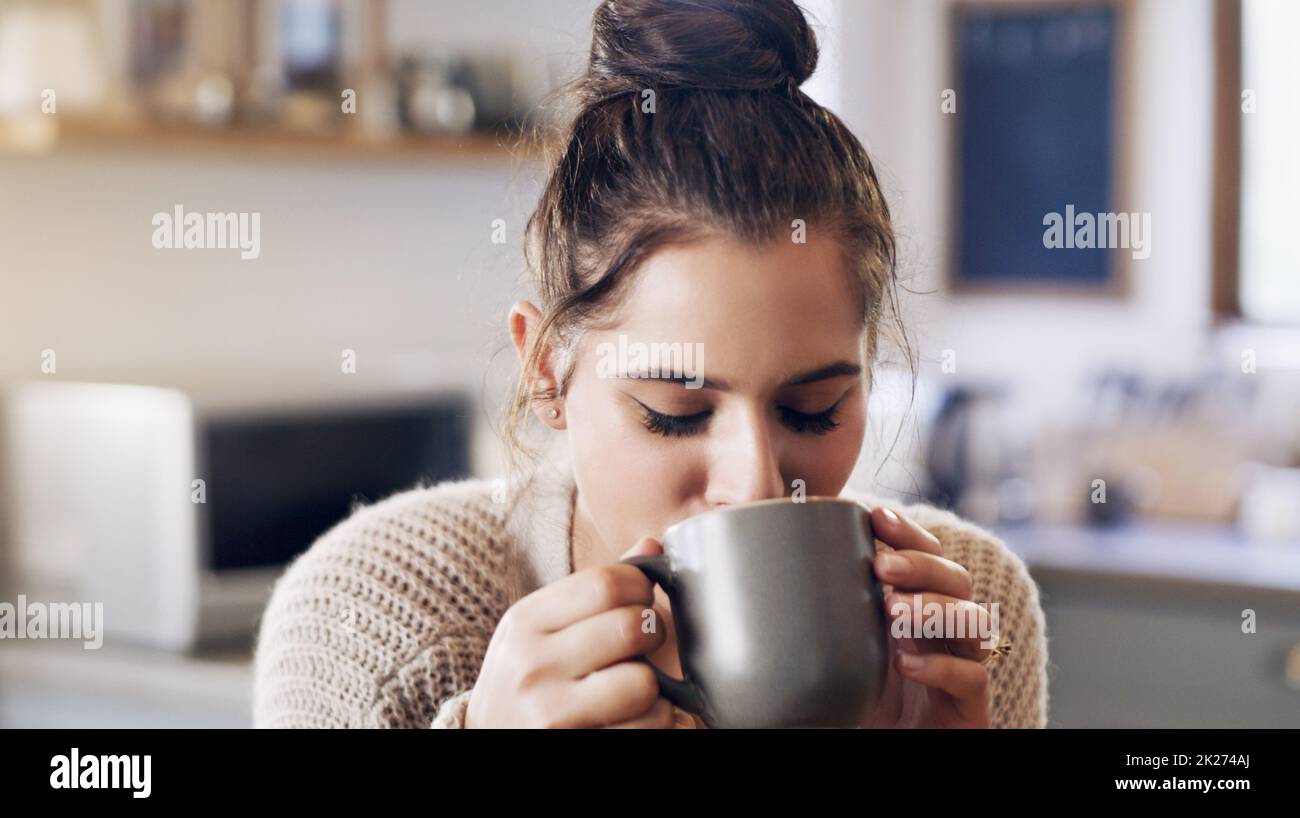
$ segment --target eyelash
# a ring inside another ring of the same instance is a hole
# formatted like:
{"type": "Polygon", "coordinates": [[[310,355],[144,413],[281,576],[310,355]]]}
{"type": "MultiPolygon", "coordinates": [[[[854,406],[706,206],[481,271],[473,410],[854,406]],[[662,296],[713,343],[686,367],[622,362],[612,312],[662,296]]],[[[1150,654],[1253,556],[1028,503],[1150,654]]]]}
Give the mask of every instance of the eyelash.
{"type": "MultiPolygon", "coordinates": [[[[653,433],[670,438],[690,436],[699,432],[712,413],[712,410],[682,416],[660,413],[637,401],[644,413],[643,422],[647,429],[653,433]]],[[[839,423],[836,417],[842,399],[823,412],[812,414],[801,413],[786,407],[778,407],[778,412],[786,426],[797,433],[823,435],[838,429],[839,423]]]]}

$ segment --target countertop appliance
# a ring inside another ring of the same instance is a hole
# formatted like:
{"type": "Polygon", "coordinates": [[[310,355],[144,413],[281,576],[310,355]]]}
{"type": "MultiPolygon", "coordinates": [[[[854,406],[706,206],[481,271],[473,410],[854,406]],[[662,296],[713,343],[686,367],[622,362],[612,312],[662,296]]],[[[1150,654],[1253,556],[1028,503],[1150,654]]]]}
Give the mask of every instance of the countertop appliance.
{"type": "Polygon", "coordinates": [[[292,559],[361,503],[370,503],[415,485],[468,475],[470,403],[456,394],[369,395],[364,399],[304,395],[286,401],[284,389],[267,388],[276,398],[213,399],[191,389],[136,384],[38,381],[18,384],[5,391],[1,441],[4,458],[8,593],[36,600],[102,603],[105,638],[188,652],[204,644],[250,641],[275,579],[292,559]]]}

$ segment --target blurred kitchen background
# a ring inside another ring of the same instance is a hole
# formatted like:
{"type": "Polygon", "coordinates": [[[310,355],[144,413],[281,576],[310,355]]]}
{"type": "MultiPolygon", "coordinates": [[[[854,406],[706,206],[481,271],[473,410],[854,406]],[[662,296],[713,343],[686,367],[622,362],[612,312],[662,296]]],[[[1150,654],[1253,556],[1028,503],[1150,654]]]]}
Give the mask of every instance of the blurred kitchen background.
{"type": "MultiPolygon", "coordinates": [[[[531,135],[556,120],[547,92],[582,70],[594,0],[0,0],[0,601],[103,601],[107,636],[99,651],[75,641],[0,639],[0,726],[248,726],[251,636],[268,588],[283,565],[353,507],[426,480],[503,474],[494,418],[515,367],[502,323],[512,300],[526,295],[520,238],[543,168],[531,135]],[[183,211],[261,214],[257,258],[241,259],[239,249],[155,249],[155,215],[183,211]]],[[[915,387],[902,350],[886,349],[871,402],[869,442],[853,486],[948,507],[997,533],[1030,565],[1048,614],[1052,726],[1300,726],[1300,251],[1293,222],[1300,211],[1300,6],[1286,0],[1141,0],[1082,3],[807,0],[824,51],[805,91],[840,114],[873,153],[898,223],[905,323],[921,362],[915,387]],[[1081,212],[1149,213],[1148,251],[1045,249],[1042,216],[1069,204],[1081,212]]]]}

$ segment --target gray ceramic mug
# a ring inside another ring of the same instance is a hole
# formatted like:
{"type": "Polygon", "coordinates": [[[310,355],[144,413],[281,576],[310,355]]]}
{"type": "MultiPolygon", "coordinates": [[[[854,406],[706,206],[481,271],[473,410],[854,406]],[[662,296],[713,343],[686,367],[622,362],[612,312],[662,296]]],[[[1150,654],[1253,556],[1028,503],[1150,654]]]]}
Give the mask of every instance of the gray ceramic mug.
{"type": "Polygon", "coordinates": [[[872,566],[876,546],[868,507],[842,498],[808,498],[803,502],[779,498],[705,512],[670,527],[663,537],[664,555],[624,559],[664,588],[671,602],[683,677],[678,680],[655,668],[662,695],[674,704],[700,716],[713,728],[858,727],[866,720],[882,693],[889,664],[889,639],[881,588],[872,566]]]}

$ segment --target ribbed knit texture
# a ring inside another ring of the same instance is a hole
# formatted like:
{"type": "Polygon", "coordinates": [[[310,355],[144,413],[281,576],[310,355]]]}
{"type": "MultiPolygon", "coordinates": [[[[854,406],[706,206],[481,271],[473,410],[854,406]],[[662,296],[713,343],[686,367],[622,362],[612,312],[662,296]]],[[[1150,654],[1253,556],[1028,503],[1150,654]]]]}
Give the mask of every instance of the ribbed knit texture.
{"type": "MultiPolygon", "coordinates": [[[[358,510],[325,534],[289,566],[276,585],[261,622],[255,657],[254,725],[258,727],[461,727],[473,685],[497,622],[512,603],[530,591],[571,573],[568,535],[574,488],[567,470],[538,470],[530,482],[507,493],[493,481],[462,481],[410,490],[358,510]]],[[[1012,653],[990,665],[994,727],[1043,727],[1047,717],[1046,634],[1038,593],[1022,562],[993,535],[947,512],[925,505],[902,505],[870,496],[851,495],[869,506],[885,505],[911,517],[940,538],[945,556],[965,566],[973,576],[975,602],[999,602],[1000,631],[1013,642],[1012,653]]],[[[903,726],[914,724],[925,696],[925,687],[905,680],[903,726]]]]}

